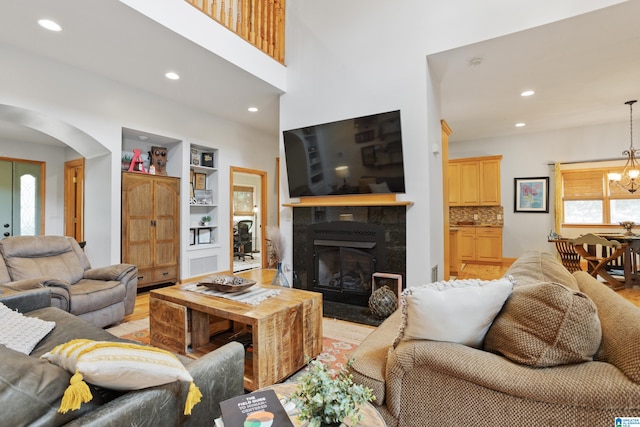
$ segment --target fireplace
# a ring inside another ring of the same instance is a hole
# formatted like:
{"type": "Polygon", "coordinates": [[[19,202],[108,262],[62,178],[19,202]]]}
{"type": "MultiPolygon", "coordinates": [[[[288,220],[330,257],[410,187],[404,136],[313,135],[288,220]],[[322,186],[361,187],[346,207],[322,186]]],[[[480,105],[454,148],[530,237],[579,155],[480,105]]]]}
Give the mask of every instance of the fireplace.
{"type": "Polygon", "coordinates": [[[308,256],[307,265],[311,267],[313,273],[307,275],[307,289],[322,293],[324,300],[333,301],[366,307],[371,294],[372,274],[378,271],[385,271],[386,264],[385,233],[384,227],[379,225],[349,221],[338,221],[314,224],[308,227],[307,236],[307,251],[308,256]]]}
{"type": "Polygon", "coordinates": [[[406,271],[406,206],[298,206],[293,209],[293,287],[300,289],[322,292],[324,316],[378,326],[381,321],[370,313],[367,302],[371,295],[372,273],[390,273],[404,278],[406,271]]]}

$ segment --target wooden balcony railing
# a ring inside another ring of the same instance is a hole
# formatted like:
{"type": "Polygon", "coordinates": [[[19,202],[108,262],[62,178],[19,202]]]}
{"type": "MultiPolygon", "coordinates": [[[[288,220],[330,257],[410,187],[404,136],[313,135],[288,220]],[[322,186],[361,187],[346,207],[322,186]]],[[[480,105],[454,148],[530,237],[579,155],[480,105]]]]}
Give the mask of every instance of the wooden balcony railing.
{"type": "Polygon", "coordinates": [[[185,0],[250,43],[266,53],[279,62],[284,64],[285,4],[285,0],[185,0]]]}

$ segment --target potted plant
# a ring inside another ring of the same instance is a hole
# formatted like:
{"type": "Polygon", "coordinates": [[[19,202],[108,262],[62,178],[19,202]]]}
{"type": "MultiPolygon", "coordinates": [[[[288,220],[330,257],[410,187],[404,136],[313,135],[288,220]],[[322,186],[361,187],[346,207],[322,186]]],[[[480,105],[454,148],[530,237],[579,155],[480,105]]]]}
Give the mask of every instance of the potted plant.
{"type": "Polygon", "coordinates": [[[209,225],[210,220],[211,222],[211,217],[207,215],[206,216],[202,216],[201,221],[200,219],[200,224],[201,226],[205,226],[209,225]]]}
{"type": "MultiPolygon", "coordinates": [[[[371,389],[361,385],[353,384],[352,375],[342,368],[338,373],[332,376],[326,365],[319,361],[315,360],[308,363],[307,371],[301,375],[295,393],[289,397],[289,401],[293,402],[299,411],[298,418],[309,422],[308,427],[339,426],[347,417],[354,425],[358,425],[361,420],[361,415],[358,410],[358,406],[375,399],[371,389]]],[[[353,363],[351,359],[347,364],[347,368],[353,363]]]]}

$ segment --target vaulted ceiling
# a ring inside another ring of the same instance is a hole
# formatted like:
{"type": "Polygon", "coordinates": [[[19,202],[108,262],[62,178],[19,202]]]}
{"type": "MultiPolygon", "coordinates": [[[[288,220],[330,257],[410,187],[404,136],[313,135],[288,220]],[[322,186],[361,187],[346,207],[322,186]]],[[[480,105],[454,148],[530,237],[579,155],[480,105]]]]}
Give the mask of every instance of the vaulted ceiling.
{"type": "MultiPolygon", "coordinates": [[[[453,129],[452,142],[613,122],[625,122],[628,118],[627,100],[640,98],[640,25],[636,22],[640,12],[640,1],[629,1],[619,5],[529,30],[428,56],[431,73],[441,89],[442,115],[453,129]],[[520,91],[534,89],[537,94],[526,98],[520,97],[520,91]],[[527,123],[524,128],[514,128],[517,122],[527,123]]],[[[132,87],[149,92],[173,102],[211,113],[277,135],[278,129],[278,90],[138,13],[119,1],[39,0],[0,2],[0,16],[4,17],[0,30],[0,44],[85,70],[132,87]],[[64,28],[61,33],[50,33],[37,26],[36,20],[44,16],[57,20],[64,28]],[[164,79],[164,72],[178,67],[183,76],[177,84],[164,79]],[[261,105],[260,114],[248,114],[248,104],[261,105]],[[219,84],[202,84],[213,79],[219,84]]],[[[0,123],[0,134],[22,139],[46,141],[47,137],[32,131],[25,135],[7,123],[0,123]]]]}

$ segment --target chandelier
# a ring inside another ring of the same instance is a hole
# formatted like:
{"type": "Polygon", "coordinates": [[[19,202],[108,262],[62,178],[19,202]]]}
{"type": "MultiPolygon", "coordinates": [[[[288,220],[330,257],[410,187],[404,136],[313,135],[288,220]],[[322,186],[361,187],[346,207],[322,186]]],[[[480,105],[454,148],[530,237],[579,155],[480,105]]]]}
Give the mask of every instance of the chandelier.
{"type": "Polygon", "coordinates": [[[632,111],[632,107],[636,100],[632,100],[624,103],[629,106],[630,112],[630,145],[629,149],[622,152],[623,155],[627,157],[627,160],[622,173],[609,173],[608,178],[611,184],[614,184],[626,190],[632,194],[636,192],[640,186],[640,182],[638,179],[640,176],[640,165],[636,157],[638,152],[633,145],[633,132],[632,111]]]}

